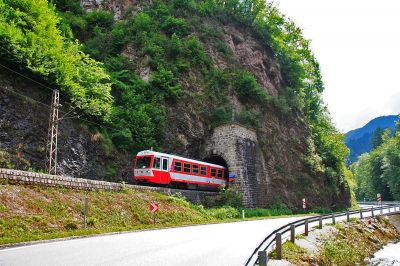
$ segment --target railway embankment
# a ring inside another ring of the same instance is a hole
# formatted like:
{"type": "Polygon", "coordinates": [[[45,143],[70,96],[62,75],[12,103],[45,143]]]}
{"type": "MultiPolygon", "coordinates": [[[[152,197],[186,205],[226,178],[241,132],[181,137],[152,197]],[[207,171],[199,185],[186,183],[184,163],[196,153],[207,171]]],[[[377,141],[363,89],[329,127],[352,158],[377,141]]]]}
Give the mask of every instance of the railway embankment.
{"type": "MultiPolygon", "coordinates": [[[[280,265],[374,265],[370,258],[379,250],[389,243],[397,242],[400,238],[400,214],[388,216],[382,216],[370,217],[362,220],[358,220],[353,219],[348,222],[343,222],[332,225],[323,226],[323,229],[316,229],[311,231],[308,236],[300,235],[296,237],[295,243],[288,241],[282,246],[282,251],[283,261],[276,261],[272,260],[269,265],[273,265],[276,263],[280,265]]],[[[274,258],[274,252],[270,255],[274,258]]]]}
{"type": "Polygon", "coordinates": [[[126,231],[210,223],[226,221],[240,216],[239,211],[232,207],[225,207],[205,208],[201,205],[192,204],[182,197],[175,195],[169,195],[150,190],[140,190],[130,189],[126,187],[118,191],[94,190],[84,190],[46,186],[13,184],[7,183],[4,179],[0,181],[0,247],[8,244],[67,237],[99,234],[126,231]],[[153,215],[149,208],[152,203],[158,203],[158,212],[153,215]],[[85,198],[88,204],[85,212],[85,198]],[[84,222],[86,212],[86,227],[84,222]]]}

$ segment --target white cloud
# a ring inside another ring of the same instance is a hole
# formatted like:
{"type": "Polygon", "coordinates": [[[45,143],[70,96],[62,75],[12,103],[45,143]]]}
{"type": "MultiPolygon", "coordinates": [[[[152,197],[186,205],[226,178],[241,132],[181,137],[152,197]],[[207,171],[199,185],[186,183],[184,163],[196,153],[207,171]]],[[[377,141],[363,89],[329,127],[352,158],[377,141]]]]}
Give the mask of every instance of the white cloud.
{"type": "Polygon", "coordinates": [[[361,126],[376,116],[400,113],[400,86],[398,81],[400,56],[400,1],[392,0],[381,1],[363,0],[338,0],[332,1],[310,0],[279,0],[279,6],[281,11],[296,22],[303,30],[305,37],[311,40],[311,46],[320,64],[326,89],[323,95],[324,101],[327,103],[335,123],[340,130],[347,131],[361,126]]]}

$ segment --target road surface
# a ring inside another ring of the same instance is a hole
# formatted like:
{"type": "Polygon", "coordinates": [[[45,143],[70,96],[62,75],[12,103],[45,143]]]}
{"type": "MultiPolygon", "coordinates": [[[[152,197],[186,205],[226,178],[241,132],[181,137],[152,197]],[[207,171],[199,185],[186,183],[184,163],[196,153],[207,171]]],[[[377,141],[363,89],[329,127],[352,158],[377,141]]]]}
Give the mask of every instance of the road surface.
{"type": "Polygon", "coordinates": [[[269,233],[287,223],[303,218],[304,217],[292,217],[261,220],[185,227],[136,232],[61,241],[12,248],[0,250],[0,265],[53,265],[108,265],[167,266],[242,266],[258,245],[269,233]]]}

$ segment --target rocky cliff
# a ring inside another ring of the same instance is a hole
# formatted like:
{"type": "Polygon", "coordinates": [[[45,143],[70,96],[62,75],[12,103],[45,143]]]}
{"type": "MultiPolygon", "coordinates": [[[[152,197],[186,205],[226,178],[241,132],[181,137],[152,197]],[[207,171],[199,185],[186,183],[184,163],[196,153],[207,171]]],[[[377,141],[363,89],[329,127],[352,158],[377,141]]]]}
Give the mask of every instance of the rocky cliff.
{"type": "MultiPolygon", "coordinates": [[[[303,112],[295,108],[286,108],[288,80],[283,77],[282,70],[271,47],[250,27],[240,23],[232,17],[196,16],[183,12],[179,19],[188,24],[179,41],[197,47],[206,54],[191,55],[202,62],[202,66],[180,62],[173,80],[180,89],[179,98],[165,101],[160,108],[165,108],[165,127],[158,129],[163,132],[159,147],[163,151],[199,159],[223,162],[236,171],[241,172],[249,190],[245,191],[251,199],[247,205],[253,207],[262,207],[277,203],[284,203],[293,208],[301,208],[302,198],[307,198],[310,207],[343,207],[349,205],[350,193],[347,184],[338,182],[332,191],[332,182],[324,173],[313,170],[305,159],[310,150],[309,141],[311,134],[303,112]],[[233,145],[239,155],[236,166],[227,158],[228,154],[217,149],[216,136],[229,135],[229,127],[220,128],[232,121],[244,128],[251,127],[251,137],[243,138],[233,145]],[[246,87],[243,92],[237,89],[241,73],[245,73],[245,86],[261,88],[261,92],[252,98],[246,97],[246,87]],[[256,85],[247,79],[246,73],[255,77],[256,85]],[[225,77],[214,82],[213,72],[225,77]],[[226,117],[221,120],[215,119],[222,113],[226,117]],[[247,144],[254,148],[245,148],[247,144]]],[[[60,150],[59,166],[63,174],[97,179],[107,177],[113,180],[123,179],[128,180],[130,175],[130,158],[133,154],[119,151],[106,141],[101,128],[72,119],[61,121],[59,146],[60,150]]],[[[7,151],[12,161],[16,160],[14,155],[19,143],[23,142],[23,156],[34,169],[42,169],[45,156],[45,141],[47,134],[48,108],[32,103],[1,89],[0,148],[7,151]]],[[[129,62],[129,71],[140,77],[141,82],[155,84],[155,73],[160,70],[159,65],[154,66],[155,56],[166,56],[168,61],[174,55],[163,55],[176,49],[180,43],[160,52],[155,51],[160,47],[143,48],[138,42],[141,32],[135,32],[137,38],[127,38],[115,53],[129,62]]],[[[88,12],[99,10],[110,11],[119,25],[139,23],[134,18],[149,6],[159,4],[150,1],[112,0],[82,0],[81,5],[88,12]]],[[[0,86],[29,95],[44,102],[49,102],[50,93],[21,78],[16,78],[7,72],[3,72],[0,86]]],[[[87,38],[82,38],[81,42],[86,42],[86,48],[105,45],[112,41],[114,29],[107,38],[89,42],[87,38]]],[[[171,34],[168,28],[158,29],[162,38],[174,39],[178,34],[171,34]]],[[[92,53],[98,59],[107,62],[109,56],[92,53]]]]}

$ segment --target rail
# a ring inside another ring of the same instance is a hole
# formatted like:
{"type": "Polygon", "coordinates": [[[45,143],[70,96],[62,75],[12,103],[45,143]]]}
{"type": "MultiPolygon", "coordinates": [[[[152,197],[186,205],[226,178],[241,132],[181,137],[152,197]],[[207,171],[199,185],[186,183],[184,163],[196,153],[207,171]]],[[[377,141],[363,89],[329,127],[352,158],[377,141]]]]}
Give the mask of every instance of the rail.
{"type": "MultiPolygon", "coordinates": [[[[325,215],[315,216],[302,219],[285,225],[275,230],[266,237],[259,245],[245,263],[245,266],[252,266],[257,265],[262,266],[266,266],[269,258],[268,254],[275,246],[278,260],[282,259],[282,246],[283,240],[290,238],[290,241],[295,242],[296,228],[300,227],[304,227],[304,235],[308,235],[310,224],[318,222],[318,229],[322,229],[324,221],[331,220],[333,225],[338,220],[344,220],[343,217],[348,221],[356,215],[361,219],[365,217],[373,217],[376,215],[381,215],[391,213],[400,212],[400,204],[394,204],[390,203],[388,204],[377,207],[366,208],[358,210],[348,210],[345,212],[338,212],[325,215]],[[375,212],[379,210],[379,214],[375,212]],[[288,235],[289,231],[291,235],[288,235]]],[[[366,205],[374,205],[369,202],[365,202],[366,205]]]]}

